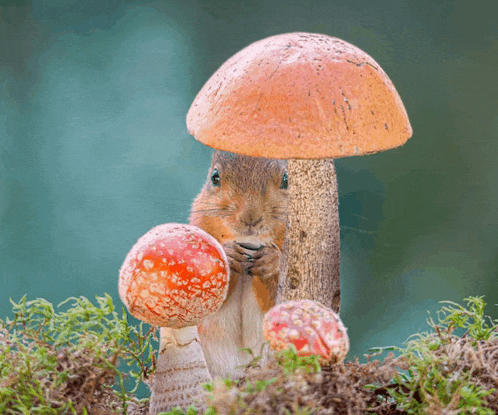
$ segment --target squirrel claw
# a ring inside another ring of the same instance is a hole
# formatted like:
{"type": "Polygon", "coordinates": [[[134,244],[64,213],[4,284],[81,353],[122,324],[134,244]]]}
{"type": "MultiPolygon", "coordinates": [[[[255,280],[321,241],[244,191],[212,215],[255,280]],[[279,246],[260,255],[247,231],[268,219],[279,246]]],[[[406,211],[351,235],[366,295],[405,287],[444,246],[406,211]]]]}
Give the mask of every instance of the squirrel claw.
{"type": "Polygon", "coordinates": [[[248,270],[253,266],[252,257],[241,247],[236,243],[232,242],[228,242],[222,245],[227,256],[230,265],[230,269],[235,272],[242,274],[249,274],[248,270]]]}
{"type": "Polygon", "coordinates": [[[263,248],[257,251],[253,255],[252,260],[251,275],[256,276],[265,280],[278,276],[279,270],[280,260],[281,254],[279,249],[273,246],[264,246],[263,248]]]}

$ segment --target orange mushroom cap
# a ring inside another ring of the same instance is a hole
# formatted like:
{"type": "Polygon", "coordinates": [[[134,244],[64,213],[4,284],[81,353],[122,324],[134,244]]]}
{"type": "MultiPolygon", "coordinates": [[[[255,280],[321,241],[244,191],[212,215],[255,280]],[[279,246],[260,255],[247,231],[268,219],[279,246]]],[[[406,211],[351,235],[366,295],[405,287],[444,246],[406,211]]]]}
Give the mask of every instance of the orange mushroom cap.
{"type": "Polygon", "coordinates": [[[170,223],[157,226],[141,237],[128,253],[120,270],[119,283],[118,287],[120,298],[133,316],[148,323],[164,327],[179,328],[196,325],[203,319],[218,310],[226,297],[228,288],[229,270],[227,259],[223,247],[210,235],[195,226],[170,223]]]}
{"type": "Polygon", "coordinates": [[[328,363],[342,362],[348,353],[349,347],[349,340],[346,329],[338,315],[328,308],[316,302],[310,300],[287,301],[274,307],[267,312],[264,318],[263,327],[264,336],[273,350],[282,350],[294,345],[299,356],[320,355],[323,360],[328,363]]]}
{"type": "Polygon", "coordinates": [[[358,48],[342,40],[325,35],[296,32],[269,37],[249,45],[227,60],[209,79],[195,98],[187,115],[188,132],[201,142],[216,149],[254,156],[285,159],[332,158],[373,153],[402,145],[411,137],[412,131],[405,108],[393,84],[378,64],[367,54],[358,48]]]}

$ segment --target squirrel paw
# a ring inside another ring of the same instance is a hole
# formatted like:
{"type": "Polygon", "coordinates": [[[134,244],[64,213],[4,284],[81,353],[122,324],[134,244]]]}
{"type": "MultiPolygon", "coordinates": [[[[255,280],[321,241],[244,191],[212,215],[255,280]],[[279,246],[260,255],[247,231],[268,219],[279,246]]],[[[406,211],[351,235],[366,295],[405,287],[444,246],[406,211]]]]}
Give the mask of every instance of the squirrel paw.
{"type": "Polygon", "coordinates": [[[271,278],[275,278],[279,275],[279,270],[281,253],[277,246],[265,246],[260,249],[251,253],[252,259],[252,265],[250,269],[250,273],[252,276],[256,276],[263,280],[266,280],[271,278]]]}
{"type": "Polygon", "coordinates": [[[229,263],[231,272],[243,274],[253,266],[252,258],[251,255],[255,252],[249,250],[242,247],[238,244],[232,241],[226,243],[222,245],[227,256],[229,263]]]}

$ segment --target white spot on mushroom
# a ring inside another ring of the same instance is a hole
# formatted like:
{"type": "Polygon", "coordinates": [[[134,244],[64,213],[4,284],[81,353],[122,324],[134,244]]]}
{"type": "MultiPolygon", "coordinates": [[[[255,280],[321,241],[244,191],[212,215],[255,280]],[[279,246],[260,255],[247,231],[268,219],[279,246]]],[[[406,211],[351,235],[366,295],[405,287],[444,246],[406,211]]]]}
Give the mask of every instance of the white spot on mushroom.
{"type": "Polygon", "coordinates": [[[303,345],[300,350],[302,353],[309,354],[310,352],[310,345],[307,343],[303,345]]]}
{"type": "Polygon", "coordinates": [[[143,266],[146,267],[144,268],[149,270],[152,269],[154,266],[154,261],[150,260],[144,260],[143,262],[143,266]]]}
{"type": "Polygon", "coordinates": [[[296,339],[300,337],[300,335],[299,331],[295,329],[290,329],[288,333],[288,338],[291,339],[296,339]]]}

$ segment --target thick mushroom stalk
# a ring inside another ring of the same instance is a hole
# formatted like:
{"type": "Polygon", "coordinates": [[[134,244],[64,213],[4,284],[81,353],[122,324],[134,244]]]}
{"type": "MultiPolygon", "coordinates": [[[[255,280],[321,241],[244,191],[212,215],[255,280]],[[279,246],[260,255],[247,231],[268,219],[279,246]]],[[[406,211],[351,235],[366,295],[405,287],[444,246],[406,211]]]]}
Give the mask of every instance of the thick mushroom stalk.
{"type": "Polygon", "coordinates": [[[280,269],[280,275],[287,277],[280,281],[277,303],[290,300],[311,299],[321,302],[336,312],[340,310],[340,275],[339,271],[340,257],[340,237],[337,183],[333,159],[303,160],[289,159],[288,164],[289,183],[288,192],[288,211],[286,233],[282,254],[280,269]]]}
{"type": "Polygon", "coordinates": [[[131,314],[142,321],[161,327],[161,343],[152,388],[152,393],[149,414],[156,414],[177,407],[185,408],[195,402],[198,407],[203,407],[203,393],[201,384],[211,380],[200,342],[196,326],[201,321],[217,310],[225,300],[228,288],[229,270],[226,256],[220,244],[210,235],[198,228],[190,225],[164,224],[152,229],[138,240],[128,254],[120,270],[119,287],[119,295],[131,314]]]}
{"type": "Polygon", "coordinates": [[[188,326],[178,329],[166,328],[162,327],[160,331],[160,345],[156,368],[153,380],[149,414],[153,415],[179,407],[183,409],[195,403],[198,408],[204,408],[203,395],[201,385],[212,380],[202,348],[196,326],[188,326]]]}
{"type": "Polygon", "coordinates": [[[295,298],[309,298],[337,311],[340,303],[339,250],[339,230],[336,181],[332,161],[318,160],[375,153],[402,145],[411,137],[412,131],[404,106],[392,82],[374,59],[358,48],[342,40],[325,35],[299,32],[278,35],[257,41],[238,52],[224,63],[205,84],[194,100],[187,115],[187,129],[198,141],[217,149],[251,156],[289,159],[289,197],[288,224],[281,263],[280,282],[281,287],[280,302],[295,298]]]}

